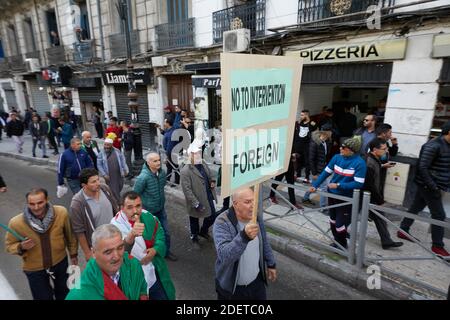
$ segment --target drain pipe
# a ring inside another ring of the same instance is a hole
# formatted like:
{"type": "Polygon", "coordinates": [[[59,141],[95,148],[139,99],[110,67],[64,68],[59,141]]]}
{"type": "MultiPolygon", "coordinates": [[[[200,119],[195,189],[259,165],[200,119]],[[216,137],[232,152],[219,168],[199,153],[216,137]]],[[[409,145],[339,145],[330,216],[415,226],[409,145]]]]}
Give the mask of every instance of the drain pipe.
{"type": "Polygon", "coordinates": [[[100,0],[97,0],[97,8],[98,14],[99,28],[100,38],[101,48],[102,62],[105,62],[105,49],[103,32],[102,23],[102,16],[101,11],[100,0]]]}

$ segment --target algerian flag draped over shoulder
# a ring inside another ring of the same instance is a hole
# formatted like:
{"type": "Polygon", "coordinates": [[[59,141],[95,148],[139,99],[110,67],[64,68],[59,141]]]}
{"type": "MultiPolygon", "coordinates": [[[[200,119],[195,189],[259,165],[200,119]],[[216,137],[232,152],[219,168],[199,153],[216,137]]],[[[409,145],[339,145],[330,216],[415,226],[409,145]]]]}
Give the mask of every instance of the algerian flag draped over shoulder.
{"type": "MultiPolygon", "coordinates": [[[[99,267],[95,259],[91,258],[88,262],[85,269],[82,274],[79,285],[79,289],[75,288],[70,291],[65,300],[105,300],[105,284],[103,278],[104,274],[99,267]]],[[[141,266],[138,260],[130,256],[125,251],[123,258],[123,262],[119,272],[120,272],[120,287],[122,291],[129,300],[139,300],[140,296],[147,294],[147,286],[141,266]]]]}

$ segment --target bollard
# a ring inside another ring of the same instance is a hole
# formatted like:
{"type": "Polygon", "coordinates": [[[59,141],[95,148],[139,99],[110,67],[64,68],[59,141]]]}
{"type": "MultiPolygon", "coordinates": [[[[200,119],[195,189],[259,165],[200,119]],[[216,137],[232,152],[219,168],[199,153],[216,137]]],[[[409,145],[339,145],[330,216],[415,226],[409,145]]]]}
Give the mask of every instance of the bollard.
{"type": "Polygon", "coordinates": [[[348,262],[351,264],[355,264],[355,254],[356,244],[357,230],[357,226],[359,207],[360,190],[358,189],[357,189],[353,191],[352,204],[351,228],[350,239],[350,240],[348,252],[348,262]]]}
{"type": "Polygon", "coordinates": [[[357,266],[358,268],[362,268],[363,267],[365,251],[366,236],[368,223],[369,208],[370,198],[370,192],[365,191],[363,197],[363,201],[361,211],[360,230],[358,246],[357,262],[357,266]]]}

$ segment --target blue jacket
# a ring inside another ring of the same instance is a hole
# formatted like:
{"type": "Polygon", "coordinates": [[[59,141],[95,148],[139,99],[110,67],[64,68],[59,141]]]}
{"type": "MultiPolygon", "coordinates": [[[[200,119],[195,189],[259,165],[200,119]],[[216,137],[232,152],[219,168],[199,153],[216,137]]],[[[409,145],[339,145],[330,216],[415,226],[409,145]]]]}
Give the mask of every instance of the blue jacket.
{"type": "MultiPolygon", "coordinates": [[[[237,281],[237,273],[241,256],[245,250],[250,239],[247,236],[244,231],[238,232],[238,221],[233,207],[218,216],[215,221],[213,228],[213,234],[217,255],[215,267],[216,279],[216,286],[230,294],[234,294],[237,281]]],[[[267,285],[266,276],[266,267],[275,268],[276,264],[272,250],[268,241],[264,225],[262,221],[258,219],[260,231],[258,236],[259,240],[259,247],[260,255],[259,268],[264,280],[267,285]]]]}
{"type": "Polygon", "coordinates": [[[331,160],[322,172],[316,181],[313,182],[313,187],[318,188],[325,179],[334,172],[333,176],[330,183],[340,183],[339,187],[336,189],[328,189],[329,192],[345,196],[352,197],[354,189],[362,189],[364,185],[366,172],[367,169],[365,161],[361,158],[359,154],[354,154],[353,156],[347,157],[337,154],[331,160]]]}
{"type": "Polygon", "coordinates": [[[172,150],[178,142],[179,141],[172,141],[172,135],[176,128],[175,127],[171,127],[171,128],[165,131],[163,141],[163,145],[164,149],[166,152],[166,154],[170,155],[172,151],[172,150]]]}
{"type": "MultiPolygon", "coordinates": [[[[106,154],[104,150],[103,150],[98,154],[97,159],[97,165],[100,176],[109,176],[109,172],[107,155],[106,154]]],[[[113,147],[113,152],[115,152],[118,160],[121,174],[122,177],[124,177],[129,173],[129,169],[126,163],[126,161],[124,155],[117,149],[113,147]]]]}
{"type": "Polygon", "coordinates": [[[73,131],[72,126],[71,124],[66,122],[62,127],[61,138],[62,142],[65,144],[70,144],[70,142],[73,137],[73,131]]]}
{"type": "Polygon", "coordinates": [[[78,179],[81,170],[85,168],[93,168],[93,164],[87,152],[81,149],[76,153],[72,148],[68,148],[63,152],[58,161],[58,185],[64,185],[64,177],[72,179],[78,179]]]}
{"type": "Polygon", "coordinates": [[[181,127],[181,121],[180,123],[181,119],[182,121],[181,112],[179,112],[175,114],[175,119],[173,125],[174,128],[177,129],[181,127]]]}

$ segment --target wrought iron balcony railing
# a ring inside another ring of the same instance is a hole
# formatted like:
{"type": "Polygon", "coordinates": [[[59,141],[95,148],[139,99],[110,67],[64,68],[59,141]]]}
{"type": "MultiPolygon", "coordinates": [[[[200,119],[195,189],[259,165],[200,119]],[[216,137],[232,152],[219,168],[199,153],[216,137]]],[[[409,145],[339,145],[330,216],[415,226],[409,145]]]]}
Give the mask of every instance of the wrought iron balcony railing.
{"type": "Polygon", "coordinates": [[[178,22],[162,24],[156,26],[155,30],[157,38],[157,50],[161,51],[163,50],[181,48],[190,47],[194,47],[194,26],[195,22],[194,18],[190,18],[186,20],[178,22]]]}
{"type": "Polygon", "coordinates": [[[241,26],[251,31],[251,36],[253,37],[263,35],[265,34],[265,18],[266,0],[253,0],[246,4],[240,5],[217,11],[213,13],[213,39],[214,43],[221,43],[223,40],[223,32],[231,30],[233,25],[241,26]]]}
{"type": "Polygon", "coordinates": [[[381,4],[381,9],[395,5],[395,0],[299,0],[298,13],[298,22],[299,24],[318,21],[316,22],[321,25],[335,22],[354,21],[359,20],[364,16],[352,16],[346,17],[348,14],[360,12],[365,12],[369,6],[381,4]],[[335,17],[336,19],[321,21],[321,20],[325,19],[335,17]],[[336,17],[342,16],[342,18],[338,18],[336,17]]]}
{"type": "Polygon", "coordinates": [[[49,65],[54,65],[65,64],[67,61],[66,55],[66,51],[64,46],[53,46],[55,47],[50,47],[46,49],[48,66],[49,65]]]}
{"type": "Polygon", "coordinates": [[[74,64],[75,63],[88,63],[92,61],[96,57],[95,52],[95,44],[94,40],[83,40],[85,41],[73,43],[73,47],[72,45],[73,51],[72,56],[74,64]]]}
{"type": "MultiPolygon", "coordinates": [[[[110,46],[111,58],[123,58],[127,57],[127,52],[125,34],[121,33],[117,33],[119,34],[114,34],[109,36],[109,42],[110,46]]],[[[132,30],[130,38],[131,42],[131,51],[132,55],[136,55],[140,52],[139,35],[138,30],[132,30]]]]}
{"type": "Polygon", "coordinates": [[[21,72],[25,71],[26,69],[22,55],[18,55],[14,56],[11,56],[7,58],[8,61],[11,69],[12,71],[21,72]]]}
{"type": "Polygon", "coordinates": [[[10,69],[10,66],[6,58],[0,58],[0,74],[5,74],[9,73],[10,69]]]}
{"type": "Polygon", "coordinates": [[[33,51],[31,52],[25,53],[25,58],[41,59],[40,58],[40,52],[38,51],[33,51]]]}

